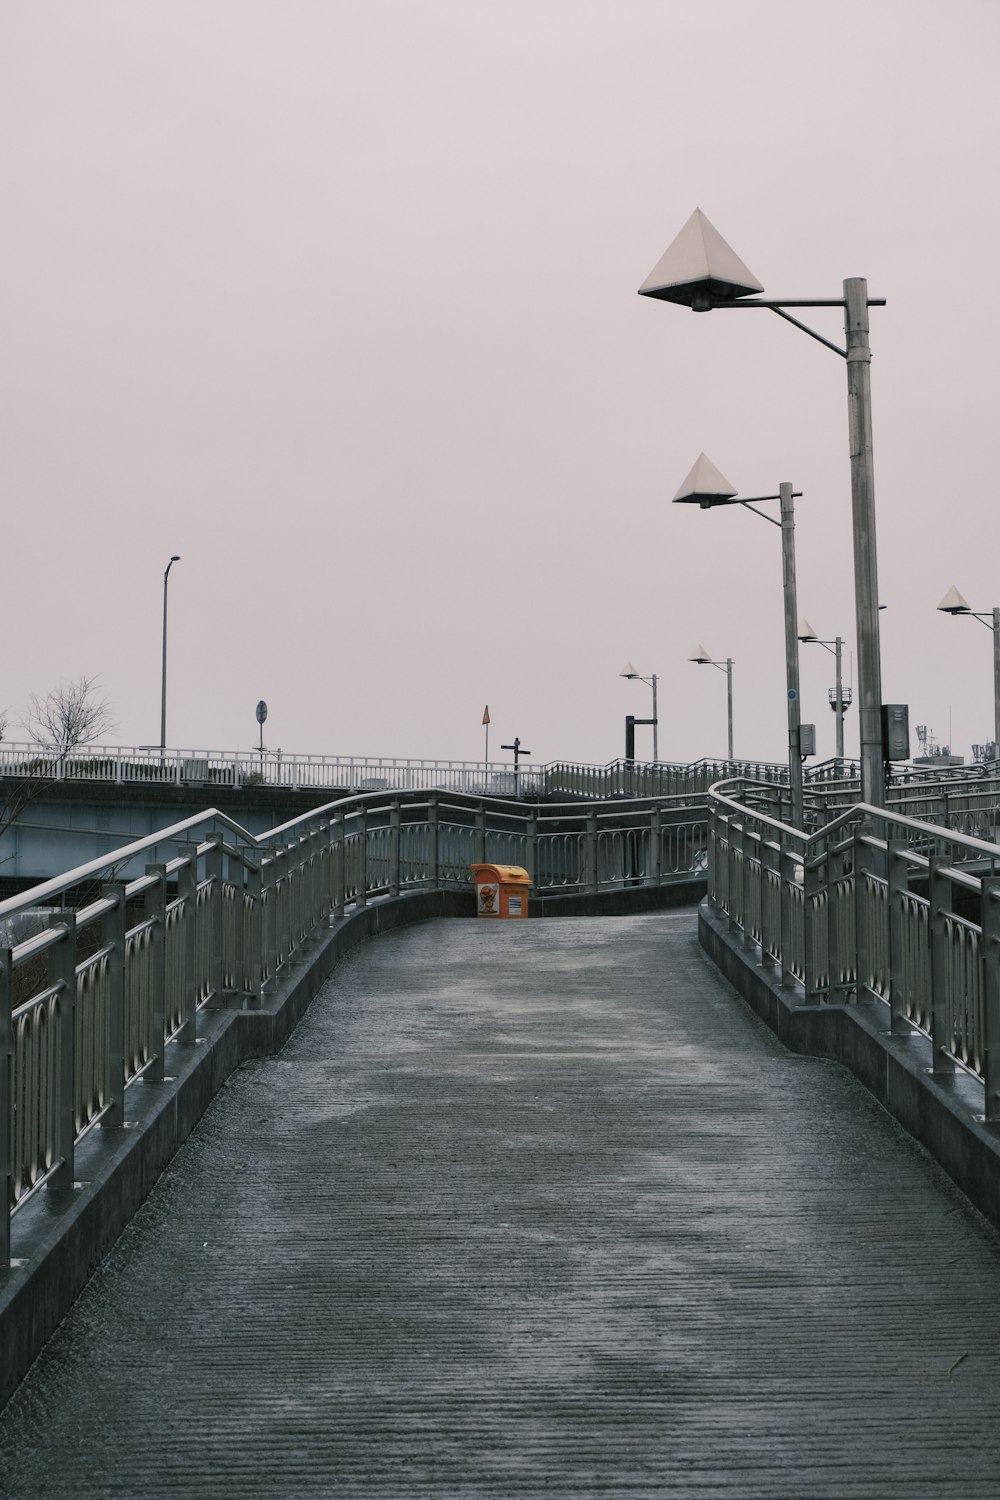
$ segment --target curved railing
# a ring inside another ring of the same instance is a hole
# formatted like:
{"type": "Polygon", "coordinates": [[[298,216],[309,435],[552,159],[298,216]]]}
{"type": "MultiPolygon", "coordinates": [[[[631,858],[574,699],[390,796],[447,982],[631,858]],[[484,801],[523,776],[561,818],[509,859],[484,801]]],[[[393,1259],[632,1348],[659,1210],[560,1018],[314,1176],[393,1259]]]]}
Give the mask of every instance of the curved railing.
{"type": "Polygon", "coordinates": [[[10,1260],[10,1217],[41,1184],[72,1184],[76,1143],[93,1126],[122,1123],[125,1089],[136,1080],[162,1081],[166,1046],[195,1040],[198,1009],[230,991],[257,1002],[277,985],[286,966],[316,930],[372,902],[408,893],[471,887],[470,864],[488,861],[525,867],[540,894],[602,891],[659,884],[705,871],[707,811],[677,798],[650,798],[591,804],[529,805],[450,792],[371,793],[335,801],[256,837],[215,808],[206,810],[0,904],[0,1018],[0,1168],[6,1180],[6,1211],[0,1213],[0,1265],[10,1260]],[[116,879],[118,870],[150,851],[171,853],[128,883],[116,879]],[[37,931],[19,943],[11,929],[31,911],[37,931]]]}
{"type": "MultiPolygon", "coordinates": [[[[708,899],[764,967],[779,972],[782,985],[806,1004],[853,1001],[866,996],[885,1006],[888,1030],[898,1034],[925,1033],[932,1043],[934,1074],[950,1075],[959,1067],[983,1081],[985,1118],[1000,1119],[1000,844],[917,817],[856,802],[837,813],[824,826],[807,833],[788,827],[753,803],[761,789],[739,781],[718,784],[709,792],[708,899]]],[[[972,812],[951,810],[957,823],[972,812]]]]}

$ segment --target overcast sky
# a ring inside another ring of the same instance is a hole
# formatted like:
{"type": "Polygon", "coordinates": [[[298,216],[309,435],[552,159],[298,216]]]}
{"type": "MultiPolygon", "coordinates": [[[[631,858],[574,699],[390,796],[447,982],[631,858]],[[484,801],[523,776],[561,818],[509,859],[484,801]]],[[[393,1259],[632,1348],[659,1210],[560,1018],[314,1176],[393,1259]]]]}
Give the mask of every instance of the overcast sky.
{"type": "MultiPolygon", "coordinates": [[[[736,753],[781,758],[787,745],[779,532],[740,510],[702,512],[669,504],[701,450],[748,496],[796,485],[799,607],[822,636],[844,636],[846,676],[855,642],[845,362],[770,313],[701,315],[636,296],[636,290],[695,207],[700,207],[773,297],[841,297],[844,277],[861,276],[889,303],[870,315],[884,696],[961,753],[993,732],[991,635],[934,608],[953,582],[976,610],[1000,605],[996,364],[1000,351],[998,139],[999,6],[995,0],[713,0],[81,0],[5,0],[0,9],[0,200],[4,204],[0,416],[4,528],[2,705],[18,719],[29,696],[82,673],[99,677],[124,745],[159,741],[162,575],[171,554],[168,743],[194,749],[256,746],[256,701],[270,704],[264,742],[287,751],[479,759],[484,703],[492,712],[491,752],[518,734],[534,760],[604,762],[622,754],[625,714],[649,714],[650,689],[617,676],[627,659],[659,679],[661,758],[689,760],[726,751],[725,677],[686,661],[696,643],[734,661],[736,753]]],[[[817,722],[820,756],[833,754],[833,657],[815,645],[802,648],[803,719],[817,722]]],[[[841,312],[805,315],[839,342],[841,312]]],[[[848,753],[858,744],[856,711],[847,717],[848,753]]]]}

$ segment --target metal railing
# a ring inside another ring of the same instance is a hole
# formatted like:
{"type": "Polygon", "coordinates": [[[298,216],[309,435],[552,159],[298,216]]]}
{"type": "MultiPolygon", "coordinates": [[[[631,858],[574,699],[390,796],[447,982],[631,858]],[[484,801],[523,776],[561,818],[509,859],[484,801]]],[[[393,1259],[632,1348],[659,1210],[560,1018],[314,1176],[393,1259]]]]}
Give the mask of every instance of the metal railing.
{"type": "Polygon", "coordinates": [[[257,838],[216,809],[209,809],[0,904],[0,921],[49,907],[35,936],[0,951],[0,1167],[6,1183],[4,1212],[0,1213],[0,1265],[10,1262],[11,1217],[42,1185],[72,1185],[76,1144],[88,1129],[122,1124],[126,1088],[138,1080],[162,1081],[166,1046],[194,1044],[199,1009],[232,993],[252,1007],[273,990],[290,960],[310,936],[351,910],[413,890],[460,889],[471,886],[470,865],[486,861],[523,866],[540,893],[595,892],[662,883],[706,869],[707,809],[674,798],[580,805],[532,805],[446,793],[391,795],[377,792],[332,802],[257,838]],[[128,883],[116,879],[116,869],[154,847],[175,852],[128,883]]]}
{"type": "Polygon", "coordinates": [[[788,768],[759,760],[701,761],[692,764],[615,761],[601,767],[562,761],[531,767],[504,762],[441,761],[399,758],[191,749],[160,751],[158,747],[80,747],[64,755],[50,753],[35,743],[0,742],[0,775],[44,781],[103,782],[126,786],[156,784],[231,787],[263,786],[293,790],[394,791],[445,789],[495,797],[580,797],[590,800],[621,797],[703,794],[721,776],[738,775],[780,782],[788,768]]]}
{"type": "Polygon", "coordinates": [[[985,1118],[1000,1120],[1000,844],[966,834],[960,826],[976,810],[948,808],[951,827],[855,802],[810,834],[790,828],[754,804],[762,789],[734,781],[715,786],[709,796],[708,899],[765,969],[776,971],[782,985],[803,1004],[850,1003],[868,997],[885,1006],[888,1030],[906,1036],[917,1030],[931,1039],[934,1074],[950,1075],[960,1068],[983,1081],[985,1118]]]}

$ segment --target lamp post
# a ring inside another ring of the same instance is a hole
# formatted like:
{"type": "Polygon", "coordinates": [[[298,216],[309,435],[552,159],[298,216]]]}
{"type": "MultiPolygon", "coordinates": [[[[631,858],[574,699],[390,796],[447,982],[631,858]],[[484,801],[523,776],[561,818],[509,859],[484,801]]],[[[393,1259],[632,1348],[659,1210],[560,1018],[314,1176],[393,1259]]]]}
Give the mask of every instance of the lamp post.
{"type": "Polygon", "coordinates": [[[651,721],[653,738],[653,762],[658,764],[658,749],[657,674],[646,677],[639,673],[629,660],[619,675],[629,680],[639,680],[652,687],[652,717],[651,721]]]}
{"type": "Polygon", "coordinates": [[[814,643],[819,644],[835,655],[835,695],[830,701],[836,715],[836,754],[838,759],[844,760],[844,726],[843,717],[852,700],[852,694],[850,688],[845,693],[842,680],[842,638],[838,636],[833,641],[820,639],[804,617],[799,623],[799,641],[805,643],[814,643]]]}
{"type": "Polygon", "coordinates": [[[973,611],[953,584],[937,608],[941,611],[954,615],[968,615],[977,619],[993,631],[994,647],[993,651],[994,679],[994,758],[1000,758],[1000,607],[995,607],[989,612],[973,611]]]}
{"type": "Polygon", "coordinates": [[[791,483],[780,483],[778,495],[741,499],[727,479],[702,454],[674,497],[674,503],[692,503],[706,509],[722,505],[739,504],[768,523],[780,527],[782,542],[789,778],[792,825],[802,830],[804,818],[802,761],[800,733],[800,706],[794,530],[794,497],[802,493],[794,491],[791,483]],[[780,502],[780,521],[755,508],[757,504],[776,499],[780,502]]]}
{"type": "Polygon", "coordinates": [[[727,757],[730,762],[734,759],[733,744],[733,708],[732,685],[732,670],[734,663],[732,658],[728,658],[724,661],[713,659],[703,646],[697,645],[694,652],[687,659],[693,663],[711,665],[727,673],[727,702],[728,746],[727,757]]]}
{"type": "Polygon", "coordinates": [[[161,690],[161,716],[160,741],[161,757],[165,750],[166,738],[166,692],[167,670],[167,615],[168,579],[170,570],[174,562],[180,560],[179,555],[172,555],[164,572],[163,595],[162,659],[161,690]]]}
{"type": "Polygon", "coordinates": [[[865,278],[845,279],[841,299],[764,299],[755,295],[765,290],[700,210],[696,210],[642,285],[639,294],[705,311],[717,308],[768,308],[846,360],[847,368],[858,661],[862,801],[884,807],[885,795],[881,725],[881,687],[870,378],[869,307],[884,305],[885,298],[869,298],[865,278]],[[787,312],[788,307],[842,307],[845,312],[845,349],[830,341],[787,312]]]}

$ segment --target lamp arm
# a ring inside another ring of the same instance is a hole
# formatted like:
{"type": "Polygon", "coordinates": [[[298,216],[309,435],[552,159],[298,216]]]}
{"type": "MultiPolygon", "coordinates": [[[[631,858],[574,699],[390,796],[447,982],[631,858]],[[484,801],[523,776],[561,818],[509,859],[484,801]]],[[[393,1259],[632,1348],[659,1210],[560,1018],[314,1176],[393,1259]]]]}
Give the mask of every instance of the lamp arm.
{"type": "Polygon", "coordinates": [[[746,509],[773,525],[781,529],[781,522],[768,514],[759,510],[747,500],[739,500],[738,503],[746,509]]]}
{"type": "MultiPolygon", "coordinates": [[[[709,305],[712,309],[719,308],[740,308],[761,307],[769,309],[844,359],[848,357],[848,352],[785,311],[787,306],[806,307],[842,307],[846,305],[844,299],[788,299],[784,301],[740,298],[733,300],[720,300],[712,299],[709,305]]],[[[884,306],[887,300],[883,298],[870,298],[867,302],[868,306],[884,306]]]]}

